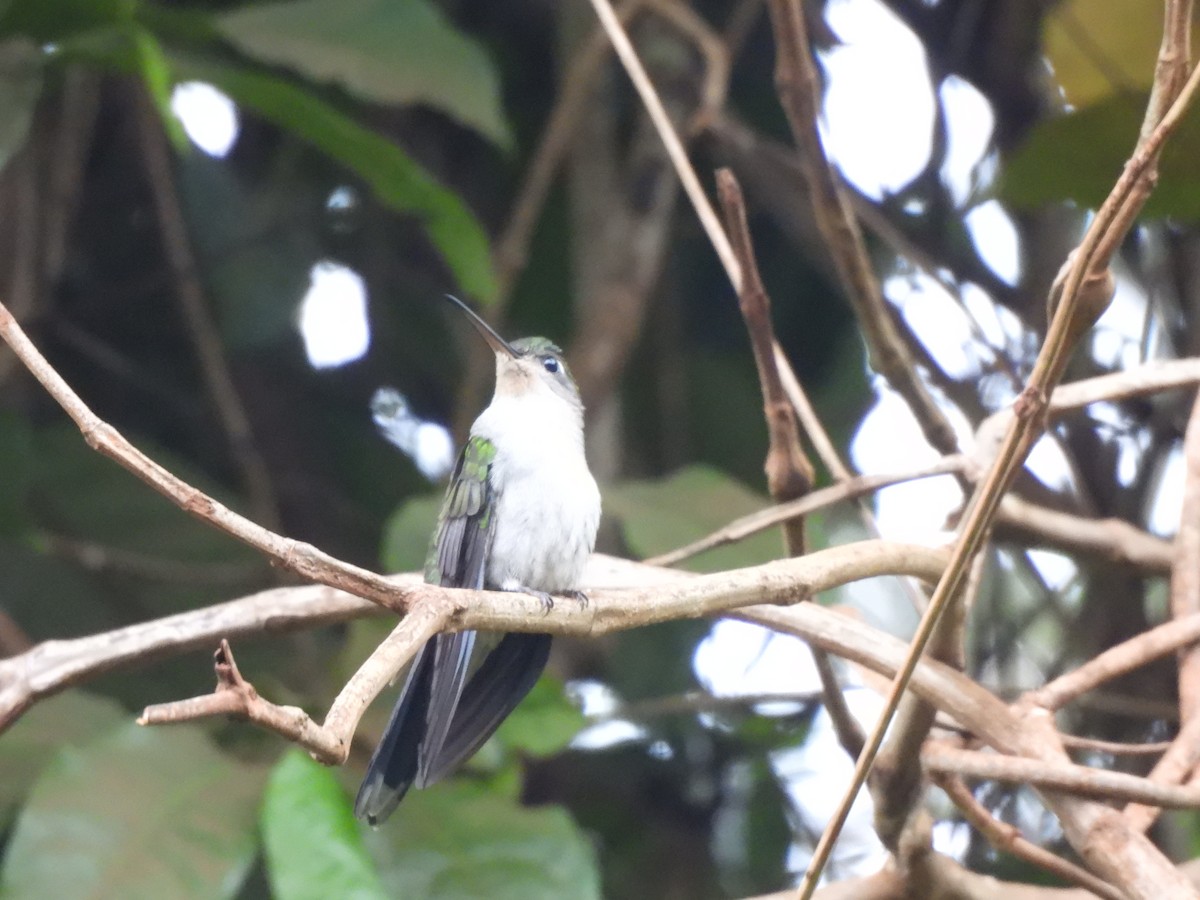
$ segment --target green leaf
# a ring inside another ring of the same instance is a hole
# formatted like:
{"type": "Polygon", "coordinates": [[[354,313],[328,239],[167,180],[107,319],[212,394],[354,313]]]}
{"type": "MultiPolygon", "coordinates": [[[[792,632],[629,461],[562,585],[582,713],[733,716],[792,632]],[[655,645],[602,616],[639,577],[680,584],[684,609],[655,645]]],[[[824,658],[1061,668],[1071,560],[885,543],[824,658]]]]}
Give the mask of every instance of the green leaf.
{"type": "Polygon", "coordinates": [[[178,54],[172,57],[180,77],[207,81],[273,123],[301,138],[364,178],[382,202],[400,211],[417,215],[464,291],[482,300],[488,300],[496,290],[486,232],[458,195],[438,183],[397,145],[369,131],[309,91],[275,76],[197,56],[178,54]]]}
{"type": "Polygon", "coordinates": [[[40,776],[15,826],[0,877],[0,894],[8,899],[56,897],[231,897],[236,894],[255,856],[254,810],[261,783],[261,773],[218,752],[198,728],[149,729],[130,723],[88,744],[62,749],[40,776]]]}
{"type": "Polygon", "coordinates": [[[388,519],[385,525],[381,550],[381,562],[385,572],[422,571],[442,503],[442,495],[438,493],[408,500],[388,519]]]}
{"type": "Polygon", "coordinates": [[[24,35],[39,45],[50,42],[57,42],[66,37],[99,28],[103,28],[131,21],[135,5],[133,0],[13,0],[0,20],[0,35],[24,35]]]}
{"type": "Polygon", "coordinates": [[[388,895],[363,844],[349,800],[332,772],[314,761],[297,748],[284,755],[271,773],[264,799],[261,820],[269,878],[275,900],[300,900],[324,898],[384,898],[388,895]]]}
{"type": "MultiPolygon", "coordinates": [[[[1001,198],[1016,206],[1030,207],[1069,199],[1086,208],[1098,208],[1118,179],[1137,140],[1149,95],[1132,95],[1114,95],[1090,107],[1045,122],[1036,127],[1007,164],[1001,186],[1001,198]]],[[[1148,200],[1142,214],[1144,218],[1168,216],[1192,220],[1200,218],[1200,172],[1194,162],[1200,154],[1200,116],[1193,113],[1184,118],[1164,148],[1160,162],[1158,187],[1148,200]]]]}
{"type": "Polygon", "coordinates": [[[180,121],[172,109],[171,102],[174,83],[167,57],[157,39],[146,29],[135,26],[130,29],[130,35],[135,63],[171,142],[177,152],[184,152],[190,150],[191,145],[180,121]]]}
{"type": "Polygon", "coordinates": [[[483,896],[493,900],[590,900],[601,895],[594,852],[588,840],[564,809],[552,806],[527,809],[512,800],[462,780],[444,783],[428,790],[411,792],[384,827],[364,835],[391,896],[432,900],[472,900],[483,896]]]}
{"type": "MultiPolygon", "coordinates": [[[[57,532],[154,558],[195,562],[251,562],[259,557],[253,551],[188,515],[112,461],[89,449],[77,429],[67,423],[38,430],[35,435],[36,462],[35,487],[40,511],[57,532]]],[[[210,479],[176,456],[135,438],[133,443],[176,475],[235,509],[239,504],[210,479]]],[[[179,592],[189,597],[204,593],[193,588],[179,592]]],[[[162,585],[155,585],[154,592],[162,592],[162,585]]]]}
{"type": "Polygon", "coordinates": [[[517,708],[503,723],[497,731],[497,738],[510,748],[535,757],[550,756],[564,749],[585,724],[582,712],[566,697],[561,682],[551,676],[544,675],[517,708]]]}
{"type": "Polygon", "coordinates": [[[1107,0],[1102,5],[1090,0],[1068,0],[1053,5],[1043,26],[1046,57],[1068,102],[1077,107],[1088,106],[1118,92],[1148,88],[1153,81],[1156,57],[1162,34],[1162,4],[1157,0],[1107,0]]]}
{"type": "MultiPolygon", "coordinates": [[[[620,518],[625,539],[635,554],[645,557],[662,553],[703,537],[732,520],[770,505],[769,501],[717,470],[706,466],[692,466],[680,470],[665,479],[640,482],[628,482],[607,488],[604,497],[605,511],[620,518]]],[[[735,544],[705,552],[685,564],[699,571],[718,571],[766,562],[779,557],[782,552],[781,538],[777,530],[772,529],[735,544]]]]}
{"type": "Polygon", "coordinates": [[[24,38],[14,38],[0,41],[0,170],[4,167],[12,156],[24,145],[32,119],[33,111],[42,88],[42,66],[43,54],[36,44],[24,38]]]}
{"type": "Polygon", "coordinates": [[[0,738],[0,821],[5,820],[7,810],[22,800],[29,791],[35,780],[61,747],[82,744],[128,719],[128,714],[114,701],[82,691],[71,691],[38,703],[26,712],[16,724],[0,738]]]}
{"type": "Polygon", "coordinates": [[[290,2],[256,4],[215,17],[218,30],[242,52],[264,62],[286,66],[318,82],[335,82],[364,100],[387,104],[424,103],[438,108],[501,145],[508,146],[512,139],[502,112],[499,81],[495,68],[481,46],[451,25],[436,6],[423,0],[297,0],[290,2]]]}

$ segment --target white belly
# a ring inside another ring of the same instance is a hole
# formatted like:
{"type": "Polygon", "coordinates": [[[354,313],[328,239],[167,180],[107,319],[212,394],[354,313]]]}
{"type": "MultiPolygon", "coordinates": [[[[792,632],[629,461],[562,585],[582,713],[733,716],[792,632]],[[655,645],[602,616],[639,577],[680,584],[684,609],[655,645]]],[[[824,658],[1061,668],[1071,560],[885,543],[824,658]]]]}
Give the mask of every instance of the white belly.
{"type": "Polygon", "coordinates": [[[512,466],[501,451],[493,465],[493,474],[499,487],[493,537],[487,570],[487,583],[503,589],[530,588],[554,593],[580,589],[583,570],[594,547],[600,512],[600,496],[594,480],[584,464],[565,466],[560,462],[540,467],[512,466]]]}
{"type": "Polygon", "coordinates": [[[553,593],[580,589],[583,570],[594,547],[600,516],[600,494],[586,463],[583,447],[581,410],[571,409],[551,393],[534,391],[519,397],[497,396],[475,422],[471,432],[489,438],[497,448],[489,476],[495,496],[494,529],[484,578],[489,586],[507,590],[525,588],[553,593]]]}

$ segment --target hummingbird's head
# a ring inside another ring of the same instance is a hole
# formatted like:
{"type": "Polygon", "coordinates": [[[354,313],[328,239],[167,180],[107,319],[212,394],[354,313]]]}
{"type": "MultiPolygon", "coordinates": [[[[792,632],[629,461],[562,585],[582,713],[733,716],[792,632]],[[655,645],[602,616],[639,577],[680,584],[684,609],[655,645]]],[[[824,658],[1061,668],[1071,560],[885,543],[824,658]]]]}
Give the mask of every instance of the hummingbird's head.
{"type": "Polygon", "coordinates": [[[514,397],[533,396],[556,397],[577,412],[582,413],[582,404],[577,386],[566,365],[562,350],[550,340],[540,337],[524,338],[509,342],[500,337],[492,327],[461,301],[450,295],[445,295],[465,313],[496,355],[496,397],[514,397]]]}

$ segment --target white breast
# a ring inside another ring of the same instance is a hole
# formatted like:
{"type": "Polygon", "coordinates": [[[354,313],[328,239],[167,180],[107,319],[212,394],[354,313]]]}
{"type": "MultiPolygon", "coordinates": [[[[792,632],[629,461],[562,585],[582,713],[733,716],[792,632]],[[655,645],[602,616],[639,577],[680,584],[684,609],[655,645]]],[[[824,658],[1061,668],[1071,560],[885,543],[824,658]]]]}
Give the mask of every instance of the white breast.
{"type": "Polygon", "coordinates": [[[488,438],[498,450],[490,473],[496,496],[495,524],[486,575],[487,584],[504,589],[529,588],[553,593],[580,589],[583,569],[594,547],[600,515],[600,494],[584,458],[581,418],[559,398],[550,394],[528,393],[519,397],[497,397],[475,422],[471,432],[488,438]]]}

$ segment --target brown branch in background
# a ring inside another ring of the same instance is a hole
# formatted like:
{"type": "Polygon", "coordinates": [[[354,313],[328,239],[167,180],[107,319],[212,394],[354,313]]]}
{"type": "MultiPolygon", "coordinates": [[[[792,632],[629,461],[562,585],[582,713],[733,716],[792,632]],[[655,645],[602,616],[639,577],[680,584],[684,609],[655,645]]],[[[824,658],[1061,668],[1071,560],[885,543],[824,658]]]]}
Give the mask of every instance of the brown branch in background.
{"type": "MultiPolygon", "coordinates": [[[[24,319],[34,310],[39,294],[38,265],[37,218],[39,207],[39,197],[37,173],[38,159],[31,141],[14,154],[0,174],[0,201],[9,212],[0,237],[0,259],[9,260],[8,280],[5,288],[16,316],[24,319]]],[[[0,384],[4,383],[11,372],[15,371],[18,358],[0,346],[0,384]]]]}
{"type": "Polygon", "coordinates": [[[1013,538],[1031,545],[1043,545],[1066,552],[1093,556],[1150,574],[1165,574],[1170,571],[1173,553],[1170,543],[1118,518],[1093,519],[1040,506],[1013,495],[1004,497],[996,513],[997,534],[1002,537],[1013,538]]]}
{"type": "Polygon", "coordinates": [[[922,381],[908,349],[895,328],[887,304],[870,263],[862,235],[837,174],[827,159],[818,129],[820,85],[813,62],[804,17],[798,0],[769,0],[776,49],[776,87],[798,149],[814,207],[815,219],[835,262],[844,291],[862,328],[872,365],[907,402],[929,443],[943,454],[958,452],[955,430],[922,381]]]}
{"type": "MultiPolygon", "coordinates": [[[[790,604],[849,581],[899,572],[927,579],[937,578],[946,558],[943,552],[913,545],[869,541],[829,548],[801,558],[780,560],[759,566],[698,577],[594,555],[585,576],[590,601],[587,607],[563,602],[547,611],[538,599],[525,594],[454,589],[425,584],[414,575],[379,580],[390,588],[392,610],[449,615],[448,630],[524,631],[591,636],[677,619],[713,616],[760,602],[790,604]]],[[[372,605],[329,593],[323,587],[265,592],[250,603],[235,602],[72,641],[53,641],[41,644],[21,656],[0,660],[0,732],[32,703],[102,671],[152,660],[179,650],[212,645],[220,637],[293,628],[298,617],[315,625],[370,613],[372,605]],[[291,595],[287,591],[317,591],[291,595]]]]}
{"type": "Polygon", "coordinates": [[[1139,140],[1139,146],[1148,140],[1184,87],[1191,65],[1191,35],[1193,4],[1192,0],[1166,0],[1162,40],[1160,45],[1150,97],[1144,117],[1139,140]]]}
{"type": "Polygon", "coordinates": [[[1170,390],[1200,385],[1200,359],[1193,358],[1149,361],[1135,368],[1111,373],[1060,385],[1053,391],[1047,413],[1053,419],[1060,418],[1068,413],[1098,402],[1115,402],[1170,390]]]}
{"type": "Polygon", "coordinates": [[[160,558],[43,531],[37,538],[38,544],[51,554],[60,557],[89,572],[131,577],[151,581],[217,587],[251,589],[264,583],[267,569],[261,562],[231,563],[197,562],[160,558]]]}
{"type": "Polygon", "coordinates": [[[47,288],[56,284],[61,277],[66,263],[68,242],[78,206],[96,123],[99,114],[102,74],[83,64],[70,65],[63,76],[47,184],[47,190],[42,210],[40,282],[47,288]]]}
{"type": "Polygon", "coordinates": [[[1039,788],[1064,792],[1101,801],[1119,800],[1152,804],[1158,808],[1177,809],[1200,809],[1200,789],[1162,783],[1133,775],[1069,763],[1058,763],[962,749],[950,746],[944,742],[929,742],[920,753],[921,763],[930,773],[1017,784],[1028,784],[1039,788]]]}
{"type": "MultiPolygon", "coordinates": [[[[613,477],[621,466],[615,438],[620,418],[610,400],[631,353],[642,335],[645,318],[670,248],[679,190],[666,150],[647,116],[638,116],[632,136],[627,136],[606,105],[593,105],[579,127],[588,131],[575,143],[569,168],[574,233],[576,330],[567,352],[590,420],[589,443],[613,477]]],[[[660,93],[663,108],[677,128],[711,115],[711,107],[724,102],[729,66],[718,38],[699,16],[674,0],[655,0],[639,18],[638,39],[664,88],[660,93]],[[704,71],[702,94],[697,98],[691,87],[697,65],[704,71]]]]}
{"type": "MultiPolygon", "coordinates": [[[[890,678],[911,664],[910,688],[1001,752],[1054,763],[1067,762],[1049,716],[1018,713],[971,679],[945,665],[929,659],[913,661],[910,648],[891,636],[877,635],[869,654],[861,653],[855,636],[863,624],[811,604],[796,604],[788,608],[752,607],[729,615],[799,636],[890,678]]],[[[1102,804],[1047,790],[1042,794],[1049,808],[1059,818],[1073,846],[1097,874],[1134,897],[1156,900],[1165,896],[1193,897],[1192,889],[1145,836],[1129,828],[1119,813],[1102,804]]]]}
{"type": "Polygon", "coordinates": [[[308,544],[286,538],[239,515],[179,478],[138,450],[113,427],[96,416],[38,351],[4,305],[0,302],[0,335],[47,391],[71,417],[90,447],[118,463],[183,510],[265,554],[275,563],[307,579],[345,590],[400,612],[407,611],[408,596],[381,576],[341,561],[308,544]]]}
{"type": "MultiPolygon", "coordinates": [[[[721,169],[716,173],[718,193],[725,215],[725,226],[743,274],[739,305],[751,342],[761,388],[769,443],[764,469],[769,493],[777,504],[795,501],[809,492],[814,484],[815,473],[800,443],[796,414],[783,389],[774,353],[775,338],[770,315],[770,301],[759,275],[748,226],[744,201],[740,187],[729,169],[721,169]]],[[[791,556],[803,555],[805,546],[803,518],[795,517],[783,522],[787,549],[791,556]]]]}
{"type": "Polygon", "coordinates": [[[1022,836],[1017,828],[997,819],[978,801],[962,779],[953,775],[934,775],[934,782],[943,789],[973,827],[983,835],[993,847],[1057,876],[1066,881],[1080,885],[1094,894],[1109,900],[1125,900],[1124,894],[1087,870],[1043,848],[1022,836]]]}
{"type": "MultiPolygon", "coordinates": [[[[233,638],[276,634],[345,621],[381,612],[379,607],[357,597],[322,586],[311,586],[273,589],[241,599],[81,638],[43,642],[16,657],[0,660],[0,735],[28,708],[46,697],[111,671],[141,665],[194,650],[210,648],[222,637],[233,638]]],[[[418,584],[417,576],[401,576],[397,584],[418,584]]]]}
{"type": "MultiPolygon", "coordinates": [[[[725,214],[725,226],[742,272],[739,306],[750,337],[761,389],[769,444],[764,467],[769,493],[776,504],[799,500],[811,490],[816,475],[801,445],[796,413],[783,390],[774,352],[776,343],[770,315],[770,301],[760,277],[749,231],[744,201],[739,185],[729,169],[716,172],[718,195],[725,214]]],[[[853,757],[861,750],[863,739],[861,729],[850,710],[832,662],[824,651],[812,647],[811,653],[822,687],[826,710],[842,747],[853,757]]],[[[785,548],[790,557],[802,556],[805,552],[804,519],[795,516],[783,522],[785,548]]]]}
{"type": "Polygon", "coordinates": [[[686,124],[685,132],[690,136],[703,131],[725,105],[730,77],[731,63],[725,40],[711,28],[706,20],[681,0],[653,0],[650,10],[660,19],[674,28],[677,33],[689,41],[704,62],[704,74],[697,107],[686,124]]]}
{"type": "Polygon", "coordinates": [[[734,289],[740,291],[742,276],[741,270],[729,240],[689,160],[685,149],[623,26],[617,18],[609,0],[591,0],[591,4],[655,127],[698,218],[734,289]]]}
{"type": "Polygon", "coordinates": [[[888,486],[947,474],[961,469],[965,462],[962,456],[944,457],[928,466],[901,473],[852,476],[829,487],[816,490],[796,500],[769,507],[739,518],[706,536],[672,551],[644,560],[649,565],[672,566],[708,550],[731,543],[735,543],[780,524],[789,519],[823,509],[840,502],[856,499],[888,486]]]}
{"type": "Polygon", "coordinates": [[[328,765],[341,765],[346,761],[354,734],[365,710],[423,644],[447,625],[449,609],[436,610],[426,606],[404,618],[344,686],[331,706],[322,726],[297,707],[279,706],[263,699],[238,671],[228,641],[222,637],[215,659],[218,686],[212,694],[147,707],[138,721],[141,725],[164,725],[222,715],[239,716],[304,748],[317,760],[328,765]]]}
{"type": "MultiPolygon", "coordinates": [[[[571,56],[571,63],[562,80],[558,96],[525,173],[505,225],[495,243],[493,257],[497,289],[495,298],[486,311],[488,320],[494,323],[502,320],[518,276],[524,270],[535,226],[593,87],[595,74],[608,55],[610,44],[601,28],[596,28],[571,56]]],[[[626,24],[645,7],[650,0],[627,0],[616,14],[626,24]]]]}
{"type": "Polygon", "coordinates": [[[28,651],[33,645],[32,641],[24,630],[7,612],[4,608],[0,605],[0,659],[15,656],[28,651]]]}
{"type": "Polygon", "coordinates": [[[137,90],[136,118],[143,159],[177,296],[197,357],[205,384],[225,433],[230,451],[241,473],[242,484],[255,519],[266,528],[279,530],[279,512],[269,469],[257,446],[249,419],[228,364],[219,332],[210,312],[189,238],[185,216],[175,187],[170,147],[156,111],[143,91],[137,90]]]}
{"type": "Polygon", "coordinates": [[[1185,618],[1172,620],[1148,630],[1104,651],[1090,660],[1039,688],[1028,692],[1019,702],[1053,712],[1085,693],[1094,690],[1105,682],[1121,677],[1142,666],[1200,640],[1200,615],[1192,615],[1185,618]]]}
{"type": "MultiPolygon", "coordinates": [[[[1179,526],[1174,545],[1174,563],[1171,571],[1170,590],[1170,610],[1173,618],[1179,620],[1200,612],[1200,393],[1197,393],[1186,429],[1183,447],[1185,470],[1179,526]]],[[[1180,651],[1178,661],[1178,697],[1181,722],[1185,724],[1200,713],[1200,645],[1192,645],[1180,651]]]]}
{"type": "Polygon", "coordinates": [[[1132,743],[1113,741],[1067,734],[1062,734],[1061,738],[1064,746],[1070,749],[1110,754],[1115,756],[1130,755],[1160,755],[1170,747],[1170,741],[1162,741],[1146,743],[1132,743]]]}
{"type": "Polygon", "coordinates": [[[263,699],[251,684],[243,678],[234,659],[228,640],[222,639],[214,657],[217,685],[214,693],[167,704],[148,707],[137,721],[142,725],[170,724],[217,716],[236,716],[245,719],[306,749],[319,760],[334,764],[344,762],[349,744],[317,725],[302,709],[292,706],[279,706],[263,699]]]}
{"type": "MultiPolygon", "coordinates": [[[[486,311],[489,321],[495,323],[503,318],[517,278],[527,263],[529,245],[540,214],[593,87],[596,72],[608,56],[611,45],[602,28],[598,26],[571,55],[570,64],[562,80],[558,96],[524,176],[505,225],[495,244],[493,256],[497,286],[496,296],[486,311]]],[[[729,63],[716,38],[694,12],[678,3],[659,0],[627,0],[616,12],[617,19],[626,26],[649,8],[690,40],[705,59],[706,68],[700,106],[695,115],[696,128],[723,105],[728,78],[729,63]]]]}
{"type": "MultiPolygon", "coordinates": [[[[1147,775],[1147,780],[1159,784],[1175,785],[1182,782],[1200,761],[1200,716],[1193,716],[1180,730],[1167,750],[1147,775]]],[[[1130,827],[1143,832],[1149,829],[1156,820],[1160,812],[1159,808],[1139,803],[1130,803],[1125,807],[1123,814],[1130,827]]]]}
{"type": "MultiPolygon", "coordinates": [[[[1111,299],[1113,279],[1108,264],[1148,196],[1154,180],[1157,156],[1162,144],[1178,123],[1200,81],[1199,67],[1154,133],[1134,155],[1067,264],[1050,304],[1054,311],[1049,330],[1026,387],[1014,407],[1016,412],[994,463],[969,504],[950,564],[937,586],[914,637],[908,658],[896,677],[879,722],[857,764],[852,782],[816,849],[801,886],[800,898],[810,898],[818,876],[847,817],[852,799],[866,779],[873,758],[902,693],[943,611],[957,596],[971,561],[982,546],[1001,498],[1044,427],[1046,405],[1078,337],[1095,321],[1111,299]]],[[[1135,897],[1157,898],[1173,891],[1191,891],[1152,844],[1133,851],[1133,843],[1110,851],[1132,851],[1120,857],[1097,853],[1096,829],[1113,825],[1096,815],[1060,815],[1066,836],[1099,872],[1111,878],[1135,897]]],[[[1053,741],[1053,729],[1044,736],[1053,741]]]]}

